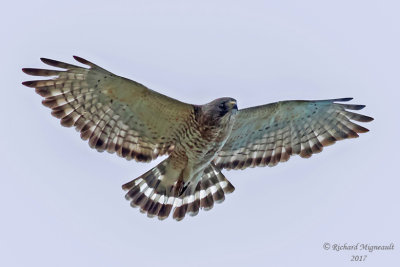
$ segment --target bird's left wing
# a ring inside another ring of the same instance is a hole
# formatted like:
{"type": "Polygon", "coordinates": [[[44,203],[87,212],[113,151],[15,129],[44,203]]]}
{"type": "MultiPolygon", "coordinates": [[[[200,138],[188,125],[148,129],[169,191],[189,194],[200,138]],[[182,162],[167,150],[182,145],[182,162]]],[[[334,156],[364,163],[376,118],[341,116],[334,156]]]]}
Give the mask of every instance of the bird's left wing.
{"type": "Polygon", "coordinates": [[[283,101],[255,107],[239,110],[230,136],[222,149],[214,160],[216,167],[230,169],[241,169],[258,166],[273,166],[280,162],[286,162],[291,155],[298,154],[302,157],[307,158],[313,154],[321,152],[323,147],[334,143],[339,140],[358,137],[358,133],[363,133],[369,130],[350,121],[368,122],[373,120],[373,118],[355,113],[347,110],[359,110],[365,107],[364,105],[340,104],[335,102],[349,101],[353,98],[336,99],[315,101],[283,101]]]}
{"type": "Polygon", "coordinates": [[[154,91],[137,82],[116,75],[80,57],[74,57],[77,61],[90,67],[86,68],[45,58],[40,59],[47,64],[64,70],[52,70],[25,68],[23,72],[35,76],[54,76],[47,80],[41,80],[22,82],[26,86],[36,88],[36,92],[45,98],[42,103],[52,109],[52,115],[60,119],[63,126],[70,127],[74,126],[81,134],[82,139],[89,140],[89,145],[99,151],[115,152],[122,157],[139,161],[149,161],[159,156],[170,152],[174,147],[178,132],[185,127],[186,122],[193,114],[193,106],[179,101],[154,91]]]}

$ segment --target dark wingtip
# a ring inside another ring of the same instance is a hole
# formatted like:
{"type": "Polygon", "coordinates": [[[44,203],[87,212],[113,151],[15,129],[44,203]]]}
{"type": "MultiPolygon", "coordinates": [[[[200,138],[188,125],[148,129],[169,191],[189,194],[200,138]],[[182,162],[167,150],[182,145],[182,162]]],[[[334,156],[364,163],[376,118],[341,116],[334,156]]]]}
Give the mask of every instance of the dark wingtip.
{"type": "Polygon", "coordinates": [[[67,66],[68,64],[61,62],[51,59],[45,58],[40,58],[41,61],[46,64],[52,66],[62,68],[67,68],[67,66]]]}
{"type": "Polygon", "coordinates": [[[22,71],[26,74],[34,76],[39,76],[39,74],[41,74],[45,72],[44,70],[31,68],[23,68],[22,71]]]}
{"type": "Polygon", "coordinates": [[[365,105],[347,105],[347,106],[346,108],[354,110],[360,110],[365,108],[367,106],[365,105]]]}
{"type": "Polygon", "coordinates": [[[370,130],[364,127],[359,127],[359,129],[356,129],[360,132],[358,133],[366,133],[370,131],[370,130]]]}
{"type": "Polygon", "coordinates": [[[42,62],[47,64],[47,63],[51,62],[55,61],[54,60],[46,58],[40,58],[40,59],[42,62]]]}
{"type": "Polygon", "coordinates": [[[83,64],[91,66],[89,65],[92,65],[92,63],[78,56],[75,56],[74,54],[73,58],[77,61],[83,64]]]}
{"type": "Polygon", "coordinates": [[[345,109],[354,110],[360,110],[366,107],[366,105],[362,105],[350,104],[336,104],[339,105],[345,108],[345,109]]]}
{"type": "Polygon", "coordinates": [[[333,101],[345,102],[353,100],[353,97],[346,97],[348,98],[342,98],[336,99],[333,101]]]}
{"type": "Polygon", "coordinates": [[[22,85],[29,87],[34,87],[34,81],[24,81],[26,82],[22,82],[22,85]]]}

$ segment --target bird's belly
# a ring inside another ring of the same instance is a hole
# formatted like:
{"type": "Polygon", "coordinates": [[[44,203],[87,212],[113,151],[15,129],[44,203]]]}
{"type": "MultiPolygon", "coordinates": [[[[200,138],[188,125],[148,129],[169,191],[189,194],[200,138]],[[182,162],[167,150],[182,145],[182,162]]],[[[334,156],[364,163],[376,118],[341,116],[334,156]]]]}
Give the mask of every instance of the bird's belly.
{"type": "Polygon", "coordinates": [[[212,161],[217,155],[217,154],[222,148],[225,143],[227,138],[223,138],[222,140],[218,140],[208,141],[200,144],[193,149],[186,149],[185,152],[187,156],[188,161],[186,171],[187,175],[185,180],[190,180],[193,182],[200,179],[202,175],[204,170],[212,161]]]}
{"type": "Polygon", "coordinates": [[[228,138],[232,129],[234,119],[225,122],[224,126],[221,129],[220,125],[201,130],[199,129],[193,130],[181,139],[178,147],[175,148],[186,155],[187,163],[184,172],[183,178],[185,182],[189,181],[193,182],[200,179],[204,170],[212,161],[217,155],[224,145],[228,138]]]}

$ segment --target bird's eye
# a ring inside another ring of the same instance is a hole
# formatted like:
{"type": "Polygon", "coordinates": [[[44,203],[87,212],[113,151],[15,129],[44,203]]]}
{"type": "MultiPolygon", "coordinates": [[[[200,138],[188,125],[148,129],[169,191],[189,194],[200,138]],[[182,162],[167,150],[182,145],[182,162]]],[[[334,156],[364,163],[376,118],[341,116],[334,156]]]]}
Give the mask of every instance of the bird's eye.
{"type": "Polygon", "coordinates": [[[220,109],[224,109],[225,107],[224,103],[221,103],[219,106],[220,109]]]}

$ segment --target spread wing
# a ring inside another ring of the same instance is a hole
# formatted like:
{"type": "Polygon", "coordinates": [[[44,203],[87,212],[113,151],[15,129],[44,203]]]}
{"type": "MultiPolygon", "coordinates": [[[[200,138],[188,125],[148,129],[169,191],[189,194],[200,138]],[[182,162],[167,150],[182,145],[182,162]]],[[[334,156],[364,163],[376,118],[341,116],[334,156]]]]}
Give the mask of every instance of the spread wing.
{"type": "Polygon", "coordinates": [[[81,134],[81,138],[89,141],[89,145],[99,151],[117,152],[119,156],[140,161],[150,161],[158,156],[171,152],[174,146],[176,134],[193,112],[193,106],[168,97],[147,88],[143,85],[134,81],[118,76],[82,58],[74,57],[79,62],[91,67],[85,68],[53,60],[42,58],[43,62],[51,66],[60,68],[65,70],[50,70],[26,68],[22,70],[26,73],[35,76],[55,76],[51,79],[45,80],[22,82],[26,86],[36,88],[36,92],[44,97],[43,104],[52,109],[52,115],[60,119],[63,126],[70,127],[74,126],[81,134]]]}
{"type": "Polygon", "coordinates": [[[363,133],[369,130],[350,121],[370,122],[373,118],[348,111],[349,110],[359,110],[365,107],[364,105],[340,104],[335,102],[349,101],[353,98],[338,99],[315,101],[283,101],[245,109],[239,110],[230,136],[222,149],[218,154],[214,161],[217,167],[229,169],[241,169],[258,166],[273,166],[280,162],[285,162],[293,155],[298,154],[302,157],[307,158],[313,154],[321,152],[323,147],[334,143],[339,140],[358,137],[358,133],[363,133]]]}

